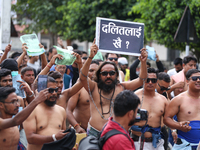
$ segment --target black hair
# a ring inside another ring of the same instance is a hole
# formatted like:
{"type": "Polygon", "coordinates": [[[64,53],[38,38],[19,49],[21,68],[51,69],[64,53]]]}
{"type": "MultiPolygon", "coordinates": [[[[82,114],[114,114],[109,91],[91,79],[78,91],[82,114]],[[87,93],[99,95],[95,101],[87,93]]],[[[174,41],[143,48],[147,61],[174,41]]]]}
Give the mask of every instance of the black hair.
{"type": "Polygon", "coordinates": [[[140,103],[140,101],[139,97],[135,94],[134,93],[134,92],[129,90],[125,90],[121,92],[116,96],[114,103],[114,115],[118,117],[122,117],[128,112],[131,110],[135,111],[140,103]]]}
{"type": "Polygon", "coordinates": [[[81,55],[86,54],[88,53],[84,51],[83,50],[81,55]]]}
{"type": "Polygon", "coordinates": [[[149,73],[155,73],[158,78],[158,73],[155,68],[148,68],[147,71],[149,73]]]}
{"type": "Polygon", "coordinates": [[[8,96],[12,93],[16,91],[15,88],[11,87],[0,87],[0,94],[1,92],[0,97],[0,102],[5,102],[5,98],[6,100],[8,96]]]}
{"type": "Polygon", "coordinates": [[[63,78],[61,73],[57,71],[52,71],[50,72],[49,72],[48,76],[54,78],[55,80],[59,78],[63,78]]]}
{"type": "Polygon", "coordinates": [[[102,67],[108,64],[109,64],[113,65],[117,74],[117,79],[119,75],[119,73],[118,69],[115,63],[107,61],[106,61],[102,63],[99,67],[96,72],[96,77],[95,75],[94,81],[98,83],[100,78],[99,77],[102,67]]]}
{"type": "Polygon", "coordinates": [[[34,76],[35,74],[34,69],[31,67],[27,66],[27,67],[22,68],[21,73],[22,77],[26,72],[27,71],[33,71],[34,72],[34,76]]]}
{"type": "Polygon", "coordinates": [[[11,75],[11,70],[5,68],[1,68],[3,69],[0,69],[0,81],[2,76],[3,77],[4,77],[8,75],[11,75]]]}
{"type": "Polygon", "coordinates": [[[170,83],[170,77],[167,73],[163,72],[159,72],[161,73],[158,73],[158,80],[162,80],[168,83],[170,83]]]}
{"type": "Polygon", "coordinates": [[[49,82],[56,83],[55,79],[52,77],[48,76],[47,79],[47,84],[49,82]]]}
{"type": "Polygon", "coordinates": [[[175,64],[173,65],[177,65],[180,64],[182,67],[182,62],[183,60],[182,59],[178,57],[179,58],[175,58],[173,63],[175,64]]]}
{"type": "Polygon", "coordinates": [[[79,50],[76,49],[72,51],[74,51],[74,52],[80,55],[83,53],[79,50]]]}
{"type": "Polygon", "coordinates": [[[197,59],[195,57],[191,56],[187,56],[183,58],[183,64],[185,64],[185,65],[191,61],[193,60],[193,61],[197,63],[197,59]]]}
{"type": "Polygon", "coordinates": [[[96,60],[92,60],[91,64],[95,64],[99,65],[99,62],[96,60]]]}
{"type": "Polygon", "coordinates": [[[74,43],[73,45],[72,43],[72,46],[74,50],[78,49],[78,45],[74,43]]]}
{"type": "Polygon", "coordinates": [[[148,62],[146,62],[146,65],[150,65],[148,66],[151,67],[151,64],[148,62]]]}
{"type": "Polygon", "coordinates": [[[51,47],[48,52],[48,53],[52,53],[54,48],[56,51],[56,48],[55,47],[51,47]]]}
{"type": "Polygon", "coordinates": [[[198,69],[191,69],[187,71],[186,75],[186,79],[189,80],[189,79],[192,74],[200,72],[198,69]]]}
{"type": "Polygon", "coordinates": [[[19,56],[23,53],[18,52],[15,52],[11,54],[10,58],[17,59],[15,58],[19,56]]]}
{"type": "Polygon", "coordinates": [[[114,54],[118,57],[116,58],[119,58],[119,55],[114,53],[106,53],[105,56],[106,59],[108,59],[108,55],[110,54],[114,54]]]}

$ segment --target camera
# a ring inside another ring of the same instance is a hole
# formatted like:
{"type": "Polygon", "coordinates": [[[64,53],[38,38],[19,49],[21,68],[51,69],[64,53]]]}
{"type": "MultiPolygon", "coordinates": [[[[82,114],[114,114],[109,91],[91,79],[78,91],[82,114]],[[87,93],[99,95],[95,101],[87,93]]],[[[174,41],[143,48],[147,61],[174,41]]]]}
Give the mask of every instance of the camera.
{"type": "Polygon", "coordinates": [[[144,109],[140,109],[138,108],[137,114],[135,120],[135,122],[138,122],[142,120],[146,120],[147,122],[148,116],[148,111],[144,109]]]}

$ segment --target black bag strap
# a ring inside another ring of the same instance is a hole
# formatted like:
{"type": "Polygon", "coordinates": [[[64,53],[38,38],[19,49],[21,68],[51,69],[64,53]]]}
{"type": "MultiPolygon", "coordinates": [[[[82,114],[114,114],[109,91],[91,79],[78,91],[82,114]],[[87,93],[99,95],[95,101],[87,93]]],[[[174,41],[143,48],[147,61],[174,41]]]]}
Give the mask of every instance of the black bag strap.
{"type": "Polygon", "coordinates": [[[122,134],[128,138],[131,143],[132,143],[131,139],[130,138],[127,134],[122,133],[122,132],[115,129],[111,129],[113,130],[108,131],[104,136],[99,138],[99,146],[101,150],[103,147],[103,146],[108,139],[113,136],[117,134],[122,134]]]}

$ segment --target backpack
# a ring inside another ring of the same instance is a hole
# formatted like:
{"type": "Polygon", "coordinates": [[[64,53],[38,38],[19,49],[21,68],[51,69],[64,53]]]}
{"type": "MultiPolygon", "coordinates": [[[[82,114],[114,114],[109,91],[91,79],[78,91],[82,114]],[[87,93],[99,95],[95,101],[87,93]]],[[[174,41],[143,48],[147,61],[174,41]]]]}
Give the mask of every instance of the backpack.
{"type": "Polygon", "coordinates": [[[101,136],[101,132],[98,137],[92,136],[88,136],[82,139],[79,144],[78,150],[100,150],[104,147],[103,146],[108,139],[113,136],[117,134],[122,134],[124,135],[131,141],[127,134],[125,134],[115,129],[113,129],[108,132],[102,137],[99,136],[101,136]]]}

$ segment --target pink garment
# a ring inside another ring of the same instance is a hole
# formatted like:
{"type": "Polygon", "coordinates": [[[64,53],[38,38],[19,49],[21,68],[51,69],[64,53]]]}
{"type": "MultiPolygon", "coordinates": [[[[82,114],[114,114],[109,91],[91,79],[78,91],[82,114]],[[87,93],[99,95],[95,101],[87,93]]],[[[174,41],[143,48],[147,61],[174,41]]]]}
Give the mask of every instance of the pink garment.
{"type": "Polygon", "coordinates": [[[183,70],[181,71],[176,74],[170,77],[176,82],[174,83],[177,83],[185,80],[185,76],[183,71],[185,70],[183,70]]]}

